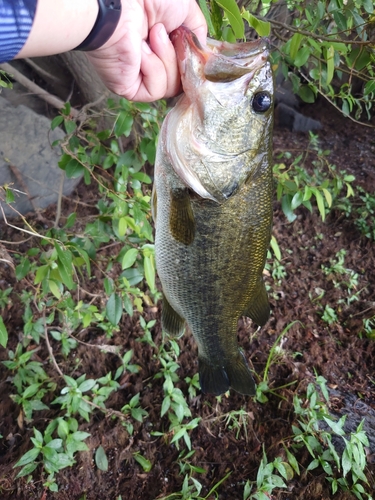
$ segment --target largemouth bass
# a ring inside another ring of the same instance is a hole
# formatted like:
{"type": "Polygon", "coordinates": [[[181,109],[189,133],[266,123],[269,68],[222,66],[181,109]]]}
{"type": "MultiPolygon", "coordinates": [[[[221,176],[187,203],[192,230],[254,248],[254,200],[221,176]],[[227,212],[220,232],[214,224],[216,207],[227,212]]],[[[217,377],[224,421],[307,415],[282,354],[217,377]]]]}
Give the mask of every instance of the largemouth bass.
{"type": "Polygon", "coordinates": [[[184,93],[176,105],[166,117],[161,130],[155,167],[155,178],[153,196],[153,213],[156,229],[155,249],[157,270],[163,290],[162,329],[172,335],[182,335],[186,322],[198,344],[200,383],[203,392],[220,395],[231,387],[239,393],[251,395],[255,394],[255,384],[245,358],[238,345],[237,338],[238,318],[243,315],[248,316],[258,325],[264,325],[269,318],[269,304],[262,275],[271,233],[272,209],[272,185],[271,148],[273,93],[273,80],[265,41],[261,40],[240,44],[209,41],[206,47],[202,47],[193,33],[182,26],[170,35],[176,50],[184,93]]]}

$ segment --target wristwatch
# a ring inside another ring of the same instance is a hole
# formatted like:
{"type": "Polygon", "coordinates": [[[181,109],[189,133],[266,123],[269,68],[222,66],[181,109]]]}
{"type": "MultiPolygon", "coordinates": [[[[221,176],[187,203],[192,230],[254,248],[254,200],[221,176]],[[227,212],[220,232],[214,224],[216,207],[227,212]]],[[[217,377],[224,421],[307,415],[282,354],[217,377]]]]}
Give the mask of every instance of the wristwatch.
{"type": "Polygon", "coordinates": [[[121,0],[98,0],[99,12],[95,23],[91,31],[85,40],[77,47],[73,50],[88,51],[96,50],[105,44],[113,34],[118,24],[121,14],[121,0]]]}

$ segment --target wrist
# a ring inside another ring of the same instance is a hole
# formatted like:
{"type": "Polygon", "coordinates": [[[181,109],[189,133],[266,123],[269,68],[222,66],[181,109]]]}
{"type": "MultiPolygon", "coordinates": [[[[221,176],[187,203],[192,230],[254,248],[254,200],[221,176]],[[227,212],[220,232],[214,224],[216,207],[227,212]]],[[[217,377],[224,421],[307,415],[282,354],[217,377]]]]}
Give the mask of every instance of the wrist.
{"type": "Polygon", "coordinates": [[[66,52],[72,50],[79,45],[86,39],[96,22],[98,16],[99,8],[97,0],[38,0],[36,12],[34,20],[30,34],[24,46],[16,57],[21,58],[56,54],[66,52]]]}
{"type": "Polygon", "coordinates": [[[100,48],[109,40],[115,31],[121,16],[121,0],[97,0],[98,2],[99,10],[97,18],[94,26],[87,37],[83,41],[75,50],[88,51],[92,51],[100,48]]]}

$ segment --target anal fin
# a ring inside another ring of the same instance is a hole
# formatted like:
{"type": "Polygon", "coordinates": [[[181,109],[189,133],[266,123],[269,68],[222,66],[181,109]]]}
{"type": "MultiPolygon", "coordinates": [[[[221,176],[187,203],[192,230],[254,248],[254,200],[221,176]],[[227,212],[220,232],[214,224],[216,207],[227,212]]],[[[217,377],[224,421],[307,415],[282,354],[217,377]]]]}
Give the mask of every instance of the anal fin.
{"type": "Polygon", "coordinates": [[[180,336],[184,333],[185,325],[185,321],[173,308],[163,294],[163,303],[161,319],[162,325],[162,329],[170,335],[176,337],[180,336]]]}
{"type": "Polygon", "coordinates": [[[261,278],[253,299],[244,312],[243,315],[251,318],[257,325],[262,326],[268,321],[270,314],[270,308],[267,293],[264,282],[261,278]]]}
{"type": "Polygon", "coordinates": [[[187,189],[178,189],[171,192],[170,226],[170,230],[173,237],[177,241],[186,245],[190,245],[194,241],[195,233],[195,226],[196,226],[189,193],[187,189]]]}

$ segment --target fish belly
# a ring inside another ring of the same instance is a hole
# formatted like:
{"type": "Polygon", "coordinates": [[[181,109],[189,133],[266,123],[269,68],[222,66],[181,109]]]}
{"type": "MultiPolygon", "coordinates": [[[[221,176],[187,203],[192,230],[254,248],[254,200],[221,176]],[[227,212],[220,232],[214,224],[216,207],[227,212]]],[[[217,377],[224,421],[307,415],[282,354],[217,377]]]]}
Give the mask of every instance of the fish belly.
{"type": "Polygon", "coordinates": [[[254,394],[255,386],[245,360],[239,349],[237,341],[237,323],[240,315],[248,315],[260,324],[267,320],[269,312],[262,276],[267,249],[269,244],[272,213],[271,201],[272,175],[267,165],[260,166],[256,174],[230,198],[222,204],[190,195],[169,164],[165,159],[156,163],[155,186],[157,198],[156,233],[155,245],[157,270],[161,281],[166,302],[182,321],[186,321],[198,345],[200,378],[202,391],[217,394],[223,393],[231,386],[240,393],[254,394]],[[194,237],[188,245],[179,241],[171,233],[170,217],[175,190],[185,190],[190,200],[194,223],[194,237]]]}

